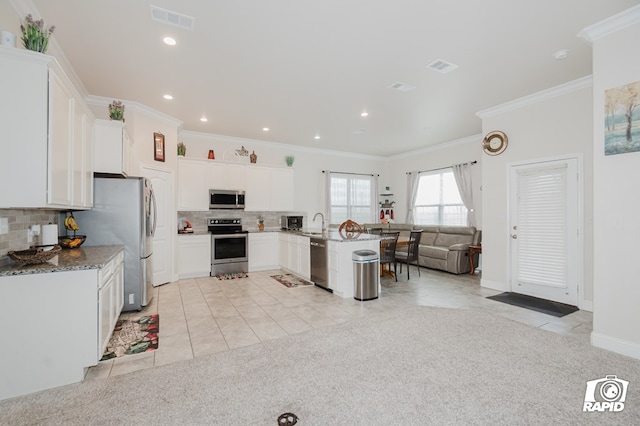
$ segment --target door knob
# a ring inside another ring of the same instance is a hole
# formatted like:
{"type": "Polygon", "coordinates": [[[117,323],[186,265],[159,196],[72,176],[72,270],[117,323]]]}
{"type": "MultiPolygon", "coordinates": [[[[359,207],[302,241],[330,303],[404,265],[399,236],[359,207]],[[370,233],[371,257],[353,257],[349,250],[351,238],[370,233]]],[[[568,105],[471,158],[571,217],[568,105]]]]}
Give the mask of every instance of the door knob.
{"type": "Polygon", "coordinates": [[[510,238],[514,239],[517,239],[517,235],[515,234],[510,236],[512,237],[510,238]]]}

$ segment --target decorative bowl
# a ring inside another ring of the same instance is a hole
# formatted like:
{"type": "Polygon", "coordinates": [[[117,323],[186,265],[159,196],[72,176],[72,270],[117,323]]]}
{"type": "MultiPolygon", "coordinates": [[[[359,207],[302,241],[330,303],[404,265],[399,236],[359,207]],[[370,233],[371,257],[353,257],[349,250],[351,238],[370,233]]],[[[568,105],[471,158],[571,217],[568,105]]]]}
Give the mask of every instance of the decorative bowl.
{"type": "Polygon", "coordinates": [[[80,247],[86,239],[86,235],[75,235],[71,236],[59,236],[59,244],[62,248],[69,249],[80,247]]]}

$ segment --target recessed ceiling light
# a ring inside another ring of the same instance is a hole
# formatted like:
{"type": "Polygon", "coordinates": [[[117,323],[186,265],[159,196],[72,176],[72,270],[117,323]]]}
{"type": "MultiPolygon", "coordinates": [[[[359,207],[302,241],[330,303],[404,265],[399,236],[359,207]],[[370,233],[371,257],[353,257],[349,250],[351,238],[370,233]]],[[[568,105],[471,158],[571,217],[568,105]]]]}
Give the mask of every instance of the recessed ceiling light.
{"type": "Polygon", "coordinates": [[[556,60],[560,60],[565,59],[568,55],[568,50],[564,49],[562,50],[560,50],[554,53],[553,56],[556,60]]]}
{"type": "Polygon", "coordinates": [[[164,99],[168,100],[172,100],[173,98],[173,96],[169,94],[165,94],[164,96],[163,94],[164,99]]]}
{"type": "Polygon", "coordinates": [[[361,117],[366,117],[368,116],[368,112],[364,111],[366,112],[362,112],[361,115],[360,113],[361,117]]]}
{"type": "Polygon", "coordinates": [[[209,120],[205,117],[201,117],[200,120],[202,122],[206,122],[209,120]]]}
{"type": "Polygon", "coordinates": [[[176,44],[176,40],[171,37],[165,37],[164,39],[163,37],[163,42],[168,45],[171,46],[177,45],[176,44]]]}
{"type": "Polygon", "coordinates": [[[268,132],[269,130],[269,128],[267,127],[263,127],[263,129],[261,129],[265,132],[268,132]]]}

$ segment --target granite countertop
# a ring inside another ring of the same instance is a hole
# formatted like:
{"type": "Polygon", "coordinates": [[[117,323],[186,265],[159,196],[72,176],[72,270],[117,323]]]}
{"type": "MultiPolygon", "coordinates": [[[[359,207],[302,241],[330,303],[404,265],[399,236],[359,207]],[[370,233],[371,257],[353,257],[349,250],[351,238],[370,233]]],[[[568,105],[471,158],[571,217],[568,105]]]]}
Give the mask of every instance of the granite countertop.
{"type": "Polygon", "coordinates": [[[90,246],[71,249],[64,249],[56,256],[48,262],[32,265],[23,265],[13,261],[6,265],[0,266],[0,277],[18,275],[48,273],[66,271],[96,269],[100,269],[122,250],[125,248],[121,245],[111,245],[107,246],[90,246]]]}
{"type": "Polygon", "coordinates": [[[323,232],[318,229],[301,229],[303,230],[282,231],[282,232],[305,236],[312,238],[316,238],[328,241],[345,242],[357,242],[375,240],[380,240],[381,236],[376,234],[360,233],[356,233],[349,235],[345,232],[340,233],[335,229],[331,229],[323,232]]]}

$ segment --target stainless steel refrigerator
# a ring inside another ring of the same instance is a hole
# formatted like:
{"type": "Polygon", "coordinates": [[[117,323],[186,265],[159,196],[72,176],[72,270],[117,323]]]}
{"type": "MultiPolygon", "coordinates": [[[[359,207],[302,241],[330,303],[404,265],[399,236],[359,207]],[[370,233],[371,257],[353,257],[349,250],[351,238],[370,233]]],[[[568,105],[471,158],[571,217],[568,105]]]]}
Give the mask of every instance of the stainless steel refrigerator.
{"type": "Polygon", "coordinates": [[[94,182],[94,206],[92,210],[73,212],[82,234],[88,236],[84,244],[88,246],[105,245],[125,245],[124,274],[124,311],[140,310],[149,303],[152,297],[152,279],[153,269],[152,265],[153,253],[152,241],[156,225],[156,203],[150,179],[142,177],[111,178],[95,177],[94,182]]]}

